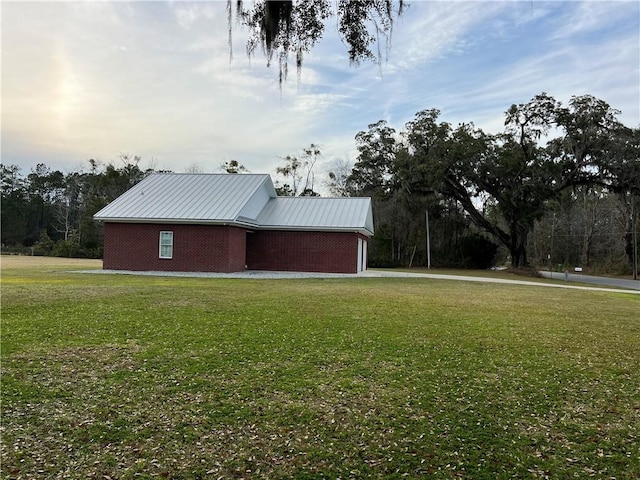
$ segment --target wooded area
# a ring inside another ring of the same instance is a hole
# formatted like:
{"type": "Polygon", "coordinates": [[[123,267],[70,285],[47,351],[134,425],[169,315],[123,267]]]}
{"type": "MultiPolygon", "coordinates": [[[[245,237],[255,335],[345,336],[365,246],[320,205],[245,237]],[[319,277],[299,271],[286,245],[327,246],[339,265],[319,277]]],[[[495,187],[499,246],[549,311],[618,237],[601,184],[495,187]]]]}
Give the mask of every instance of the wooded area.
{"type": "MultiPolygon", "coordinates": [[[[372,196],[376,234],[369,249],[370,266],[417,266],[487,268],[494,265],[529,266],[558,269],[580,266],[594,273],[630,273],[634,265],[634,249],[637,245],[640,198],[640,128],[628,128],[617,120],[618,112],[603,101],[588,95],[571,98],[567,107],[543,92],[527,103],[511,106],[506,113],[504,132],[489,135],[471,123],[455,126],[439,121],[439,110],[422,110],[400,131],[380,120],[355,136],[358,154],[353,167],[341,162],[326,181],[333,196],[372,196]]],[[[102,229],[92,218],[94,213],[155,170],[139,168],[140,158],[124,155],[119,166],[89,160],[89,170],[65,174],[40,163],[24,177],[16,165],[2,165],[2,240],[3,252],[100,258],[102,254],[102,229]]],[[[279,194],[313,195],[313,169],[321,150],[313,143],[300,157],[284,156],[285,165],[277,170],[289,182],[279,187],[279,194]]],[[[235,168],[222,168],[231,174],[247,170],[235,161],[235,168]]]]}
{"type": "Polygon", "coordinates": [[[139,166],[140,158],[123,155],[119,168],[111,164],[104,167],[94,160],[89,160],[89,170],[64,174],[58,170],[53,171],[42,162],[24,177],[16,165],[1,165],[2,182],[1,241],[4,252],[11,252],[68,257],[102,258],[102,226],[92,219],[95,213],[141,180],[154,170],[141,170],[139,166]]]}
{"type": "Polygon", "coordinates": [[[440,112],[434,109],[419,111],[401,132],[381,120],[356,135],[358,154],[353,170],[331,174],[334,193],[373,196],[376,234],[370,253],[370,266],[419,265],[483,268],[496,264],[518,268],[531,265],[559,269],[578,265],[596,272],[630,272],[634,264],[634,244],[637,250],[637,215],[640,196],[640,128],[627,128],[617,118],[620,112],[612,108],[604,101],[589,95],[572,97],[567,107],[543,92],[527,103],[511,106],[506,113],[504,132],[490,135],[470,123],[454,126],[438,120],[440,112]]]}

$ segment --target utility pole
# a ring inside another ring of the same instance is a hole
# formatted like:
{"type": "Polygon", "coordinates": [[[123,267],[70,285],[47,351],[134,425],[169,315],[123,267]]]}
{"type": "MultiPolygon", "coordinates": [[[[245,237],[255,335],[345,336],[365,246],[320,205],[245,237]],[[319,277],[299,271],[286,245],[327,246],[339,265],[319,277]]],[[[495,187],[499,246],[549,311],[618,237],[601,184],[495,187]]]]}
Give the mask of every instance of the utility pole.
{"type": "Polygon", "coordinates": [[[431,267],[431,262],[430,241],[430,234],[429,223],[428,206],[426,209],[426,239],[427,261],[427,268],[430,269],[431,267]]]}
{"type": "Polygon", "coordinates": [[[633,253],[633,279],[638,281],[638,246],[637,231],[635,205],[635,196],[632,194],[631,216],[632,214],[632,231],[633,253]]]}
{"type": "Polygon", "coordinates": [[[549,268],[551,279],[553,270],[552,263],[553,246],[554,240],[554,235],[555,221],[556,215],[554,212],[552,222],[552,227],[550,239],[550,247],[548,256],[549,264],[549,268]]]}

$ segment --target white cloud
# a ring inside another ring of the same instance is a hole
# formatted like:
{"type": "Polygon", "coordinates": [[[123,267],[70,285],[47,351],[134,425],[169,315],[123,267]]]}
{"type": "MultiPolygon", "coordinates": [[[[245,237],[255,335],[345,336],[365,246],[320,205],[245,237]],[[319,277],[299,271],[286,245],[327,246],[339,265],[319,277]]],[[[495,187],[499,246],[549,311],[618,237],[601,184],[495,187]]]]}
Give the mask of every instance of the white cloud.
{"type": "Polygon", "coordinates": [[[613,28],[618,28],[619,24],[630,16],[638,16],[640,13],[640,8],[637,1],[633,0],[612,0],[610,1],[590,1],[576,2],[575,7],[570,10],[564,15],[558,19],[557,26],[553,39],[570,39],[578,35],[587,35],[613,28]]]}
{"type": "Polygon", "coordinates": [[[385,73],[389,74],[399,70],[406,70],[414,68],[421,68],[432,61],[446,57],[454,57],[458,54],[462,53],[470,46],[480,41],[483,34],[479,35],[473,33],[473,26],[481,25],[505,9],[510,8],[507,2],[426,2],[422,4],[411,5],[406,14],[408,18],[400,18],[392,40],[393,44],[393,49],[390,60],[384,69],[385,73]],[[409,19],[412,12],[412,8],[418,10],[419,14],[416,19],[409,19]]]}
{"type": "Polygon", "coordinates": [[[639,124],[638,21],[633,22],[634,2],[533,2],[414,2],[396,24],[389,60],[380,67],[373,65],[349,66],[345,48],[331,23],[318,47],[306,56],[299,82],[293,65],[288,80],[280,89],[277,64],[266,69],[264,56],[245,57],[246,30],[233,29],[233,58],[230,62],[226,2],[108,2],[4,3],[2,19],[2,162],[21,164],[26,170],[35,164],[34,159],[65,170],[91,157],[107,162],[124,153],[155,159],[158,168],[180,171],[195,164],[214,172],[222,161],[236,159],[255,172],[273,172],[285,154],[298,154],[308,143],[320,143],[327,169],[334,159],[355,156],[354,134],[383,117],[399,130],[419,109],[440,108],[445,122],[471,121],[491,132],[501,128],[504,110],[512,103],[524,102],[544,90],[564,101],[574,94],[592,93],[624,111],[626,124],[639,124]],[[604,19],[602,28],[589,20],[592,14],[604,19]],[[627,26],[624,32],[605,27],[613,24],[627,26]]]}

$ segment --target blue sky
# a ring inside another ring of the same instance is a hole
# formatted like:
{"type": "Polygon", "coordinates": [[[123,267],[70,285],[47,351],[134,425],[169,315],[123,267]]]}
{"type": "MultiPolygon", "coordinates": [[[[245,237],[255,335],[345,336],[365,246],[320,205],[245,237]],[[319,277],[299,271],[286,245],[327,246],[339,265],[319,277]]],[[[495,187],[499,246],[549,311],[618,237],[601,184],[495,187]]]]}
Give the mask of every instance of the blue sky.
{"type": "Polygon", "coordinates": [[[265,58],[259,54],[250,60],[244,55],[245,30],[234,29],[233,60],[228,59],[226,1],[179,2],[3,2],[1,6],[2,46],[2,163],[19,165],[25,174],[39,162],[66,172],[88,169],[88,158],[118,165],[120,154],[140,155],[143,167],[181,171],[219,172],[220,163],[236,159],[254,173],[273,173],[285,155],[296,154],[312,142],[321,146],[323,157],[316,169],[316,184],[320,184],[337,159],[355,161],[355,134],[382,118],[399,130],[421,109],[441,109],[441,120],[453,123],[472,122],[491,134],[501,131],[505,112],[511,104],[525,102],[544,90],[565,104],[573,95],[593,94],[621,111],[620,120],[630,127],[640,126],[640,1],[423,1],[413,0],[396,24],[389,53],[382,65],[350,66],[333,19],[329,21],[324,38],[306,58],[299,81],[292,66],[288,82],[279,90],[277,68],[267,68],[265,58]]]}

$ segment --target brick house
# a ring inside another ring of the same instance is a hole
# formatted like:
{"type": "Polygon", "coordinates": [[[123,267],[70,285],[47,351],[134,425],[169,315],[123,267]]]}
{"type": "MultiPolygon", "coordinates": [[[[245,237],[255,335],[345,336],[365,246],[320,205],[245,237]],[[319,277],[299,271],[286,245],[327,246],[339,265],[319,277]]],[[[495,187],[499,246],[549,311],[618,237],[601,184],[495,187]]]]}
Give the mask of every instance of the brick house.
{"type": "Polygon", "coordinates": [[[116,270],[226,272],[254,270],[356,273],[366,269],[368,239],[374,234],[371,198],[277,197],[270,175],[242,174],[189,174],[158,173],[150,175],[97,213],[93,218],[104,223],[104,247],[103,268],[116,270]]]}

